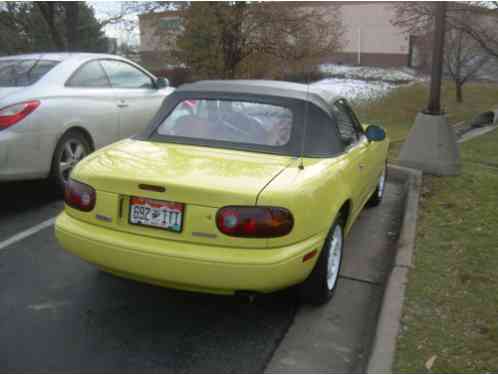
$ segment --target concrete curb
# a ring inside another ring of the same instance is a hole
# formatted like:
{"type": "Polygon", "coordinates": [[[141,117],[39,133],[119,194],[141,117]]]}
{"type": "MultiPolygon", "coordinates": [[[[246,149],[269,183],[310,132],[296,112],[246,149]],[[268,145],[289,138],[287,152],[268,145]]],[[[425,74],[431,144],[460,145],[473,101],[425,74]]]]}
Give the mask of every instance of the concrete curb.
{"type": "Polygon", "coordinates": [[[376,331],[367,367],[367,373],[391,373],[394,359],[397,338],[400,327],[400,322],[408,273],[412,263],[415,246],[418,205],[422,183],[422,172],[417,170],[389,164],[388,173],[393,180],[399,181],[405,184],[405,203],[403,221],[397,247],[397,251],[392,270],[387,280],[382,304],[377,323],[376,331]]]}
{"type": "Polygon", "coordinates": [[[478,128],[473,129],[463,134],[458,141],[458,143],[462,143],[488,133],[498,128],[498,123],[495,125],[490,125],[478,128]]]}

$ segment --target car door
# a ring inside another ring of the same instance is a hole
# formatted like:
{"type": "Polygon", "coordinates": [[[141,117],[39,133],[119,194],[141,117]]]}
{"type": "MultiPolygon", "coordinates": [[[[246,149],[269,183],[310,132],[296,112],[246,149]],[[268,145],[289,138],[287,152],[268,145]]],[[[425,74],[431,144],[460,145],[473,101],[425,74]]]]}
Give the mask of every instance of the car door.
{"type": "Polygon", "coordinates": [[[110,80],[112,86],[118,98],[120,111],[119,121],[120,127],[120,137],[125,138],[131,136],[144,130],[159,109],[162,102],[166,95],[165,90],[157,89],[153,78],[138,68],[124,61],[119,60],[105,59],[102,64],[110,80]]]}
{"type": "Polygon", "coordinates": [[[369,184],[367,170],[367,157],[368,141],[361,130],[356,126],[355,122],[344,103],[340,101],[336,101],[332,106],[332,112],[336,119],[340,137],[345,146],[345,150],[349,163],[348,172],[351,183],[351,187],[353,195],[353,210],[355,214],[363,205],[367,197],[369,184]]]}
{"type": "Polygon", "coordinates": [[[366,193],[368,198],[369,193],[373,192],[377,185],[379,177],[383,170],[385,162],[383,154],[380,150],[383,146],[378,142],[368,142],[364,129],[350,105],[345,99],[340,99],[339,103],[350,116],[354,123],[355,127],[359,131],[366,142],[365,160],[364,175],[367,176],[369,185],[368,185],[366,193]]]}
{"type": "Polygon", "coordinates": [[[64,114],[64,127],[80,126],[86,128],[92,136],[96,148],[109,144],[117,140],[119,136],[119,112],[117,106],[118,102],[109,80],[98,60],[91,60],[80,65],[69,78],[65,84],[65,95],[59,99],[57,105],[64,114]]]}

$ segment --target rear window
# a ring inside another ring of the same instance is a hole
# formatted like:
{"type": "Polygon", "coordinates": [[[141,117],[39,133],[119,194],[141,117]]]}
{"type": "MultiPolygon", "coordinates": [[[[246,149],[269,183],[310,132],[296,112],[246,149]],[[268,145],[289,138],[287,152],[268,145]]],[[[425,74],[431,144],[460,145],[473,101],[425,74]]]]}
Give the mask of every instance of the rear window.
{"type": "Polygon", "coordinates": [[[0,61],[0,87],[19,87],[32,85],[42,77],[55,66],[59,63],[59,61],[27,59],[13,59],[11,60],[4,60],[0,61]]]}
{"type": "Polygon", "coordinates": [[[181,100],[157,129],[159,135],[175,138],[179,140],[187,138],[205,141],[217,141],[233,143],[274,147],[284,146],[288,144],[291,136],[293,124],[293,115],[290,109],[282,106],[244,101],[204,99],[198,100],[181,100]]]}

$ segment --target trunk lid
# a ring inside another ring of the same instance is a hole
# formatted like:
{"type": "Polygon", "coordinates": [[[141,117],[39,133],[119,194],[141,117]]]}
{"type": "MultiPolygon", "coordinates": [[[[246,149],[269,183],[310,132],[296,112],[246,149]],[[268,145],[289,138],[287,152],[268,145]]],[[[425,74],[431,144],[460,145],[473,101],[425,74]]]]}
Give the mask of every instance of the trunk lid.
{"type": "Polygon", "coordinates": [[[102,150],[91,156],[76,169],[74,177],[81,178],[97,190],[128,195],[149,196],[153,198],[212,207],[220,207],[233,204],[242,205],[254,205],[258,194],[263,188],[268,183],[295,159],[291,157],[271,155],[204,147],[158,143],[130,140],[124,140],[102,150]],[[140,184],[160,186],[166,189],[164,193],[145,191],[139,188],[140,184]]]}
{"type": "Polygon", "coordinates": [[[216,226],[215,219],[218,208],[228,205],[255,205],[259,193],[270,181],[296,160],[292,157],[204,147],[139,141],[128,139],[109,146],[91,155],[76,167],[72,174],[72,178],[92,186],[97,192],[97,205],[94,213],[86,213],[70,210],[71,214],[89,222],[136,234],[190,242],[234,246],[234,240],[241,247],[266,247],[266,239],[246,239],[229,237],[219,232],[216,226]],[[129,223],[129,206],[131,197],[139,197],[185,204],[182,233],[178,233],[129,223]],[[151,191],[138,187],[142,184],[164,187],[164,192],[151,191]],[[102,217],[112,218],[103,222],[102,217]]]}

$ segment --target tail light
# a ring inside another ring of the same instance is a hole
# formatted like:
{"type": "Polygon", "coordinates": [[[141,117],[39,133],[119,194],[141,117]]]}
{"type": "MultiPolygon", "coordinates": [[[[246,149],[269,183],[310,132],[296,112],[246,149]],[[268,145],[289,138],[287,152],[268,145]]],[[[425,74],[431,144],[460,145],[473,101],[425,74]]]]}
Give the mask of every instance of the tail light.
{"type": "Polygon", "coordinates": [[[87,185],[71,179],[66,183],[65,189],[64,196],[65,203],[69,206],[78,210],[87,212],[91,211],[95,207],[96,199],[96,194],[95,190],[91,187],[87,185]]]}
{"type": "Polygon", "coordinates": [[[8,106],[0,109],[0,131],[14,125],[23,119],[35,110],[41,103],[37,100],[33,100],[8,106]]]}
{"type": "Polygon", "coordinates": [[[216,221],[218,229],[223,233],[230,236],[241,237],[263,238],[278,237],[286,235],[292,230],[294,222],[292,215],[287,209],[276,207],[236,206],[228,206],[220,209],[217,214],[216,221]]]}

